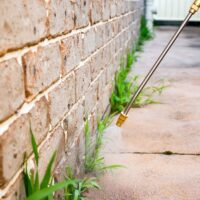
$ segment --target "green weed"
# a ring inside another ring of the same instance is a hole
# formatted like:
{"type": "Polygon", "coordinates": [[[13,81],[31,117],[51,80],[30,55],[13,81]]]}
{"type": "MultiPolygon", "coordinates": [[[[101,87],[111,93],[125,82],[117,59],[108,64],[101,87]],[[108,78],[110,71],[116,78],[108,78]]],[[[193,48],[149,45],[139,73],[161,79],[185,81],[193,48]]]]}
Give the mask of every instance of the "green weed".
{"type": "Polygon", "coordinates": [[[103,146],[103,135],[106,128],[107,127],[110,125],[111,121],[110,117],[108,116],[102,120],[98,120],[98,126],[94,142],[92,139],[89,127],[88,119],[86,122],[85,129],[85,172],[88,173],[92,172],[97,173],[102,173],[107,170],[110,170],[122,167],[121,165],[110,165],[106,166],[105,163],[104,156],[101,155],[101,151],[103,146]]]}
{"type": "Polygon", "coordinates": [[[152,37],[153,37],[151,32],[150,31],[147,26],[147,22],[144,16],[142,16],[141,19],[140,28],[138,42],[137,40],[136,45],[135,47],[136,51],[142,51],[142,46],[143,46],[145,41],[152,39],[152,37]]]}
{"type": "Polygon", "coordinates": [[[36,141],[31,128],[30,129],[32,147],[34,155],[36,166],[36,170],[34,171],[28,172],[27,163],[27,159],[25,163],[25,168],[23,172],[23,176],[25,189],[27,200],[52,200],[53,198],[53,192],[58,191],[56,190],[62,189],[70,185],[74,183],[69,181],[68,182],[64,182],[53,184],[52,168],[56,155],[54,152],[48,164],[46,169],[45,174],[41,182],[40,181],[39,173],[38,168],[39,160],[38,147],[36,143],[36,141]]]}
{"type": "Polygon", "coordinates": [[[87,199],[84,195],[89,189],[93,188],[100,189],[100,186],[97,184],[96,179],[97,178],[87,178],[79,179],[75,178],[74,174],[73,173],[72,168],[68,166],[66,169],[66,175],[67,173],[66,179],[67,183],[69,181],[74,183],[75,184],[71,184],[66,188],[65,189],[65,200],[85,200],[87,199]]]}
{"type": "MultiPolygon", "coordinates": [[[[138,97],[133,105],[133,107],[139,107],[151,104],[161,103],[159,102],[154,100],[155,96],[157,95],[161,95],[163,92],[168,86],[164,84],[160,84],[162,85],[155,86],[151,86],[145,87],[138,97]]],[[[135,76],[133,80],[133,93],[134,93],[138,90],[139,86],[138,80],[139,78],[139,76],[135,76]]]]}

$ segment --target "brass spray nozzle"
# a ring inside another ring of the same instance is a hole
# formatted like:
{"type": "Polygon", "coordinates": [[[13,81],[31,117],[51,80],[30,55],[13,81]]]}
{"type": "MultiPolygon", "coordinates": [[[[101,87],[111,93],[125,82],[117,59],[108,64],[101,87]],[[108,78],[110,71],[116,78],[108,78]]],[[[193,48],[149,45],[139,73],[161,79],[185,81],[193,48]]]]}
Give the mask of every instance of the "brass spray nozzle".
{"type": "Polygon", "coordinates": [[[190,9],[190,13],[193,14],[194,14],[199,10],[200,6],[200,0],[196,0],[192,5],[190,9]]]}
{"type": "Polygon", "coordinates": [[[118,127],[121,127],[122,125],[128,117],[127,115],[126,115],[122,112],[119,117],[116,124],[118,127]]]}

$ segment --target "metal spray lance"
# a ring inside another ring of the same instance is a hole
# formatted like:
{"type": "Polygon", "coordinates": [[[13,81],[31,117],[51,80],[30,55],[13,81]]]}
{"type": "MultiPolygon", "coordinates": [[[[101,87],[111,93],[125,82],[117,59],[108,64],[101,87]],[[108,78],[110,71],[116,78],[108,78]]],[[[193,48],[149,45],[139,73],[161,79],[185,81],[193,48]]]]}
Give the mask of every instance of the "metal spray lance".
{"type": "Polygon", "coordinates": [[[174,43],[180,34],[187,23],[194,14],[199,10],[200,6],[200,0],[195,0],[190,9],[188,14],[178,30],[177,31],[167,45],[157,60],[144,79],[140,85],[138,89],[133,96],[130,101],[127,105],[124,110],[120,115],[117,121],[116,125],[120,127],[125,121],[128,117],[128,113],[130,110],[133,104],[136,100],[139,95],[154,73],[155,71],[158,67],[163,59],[171,48],[174,43]]]}

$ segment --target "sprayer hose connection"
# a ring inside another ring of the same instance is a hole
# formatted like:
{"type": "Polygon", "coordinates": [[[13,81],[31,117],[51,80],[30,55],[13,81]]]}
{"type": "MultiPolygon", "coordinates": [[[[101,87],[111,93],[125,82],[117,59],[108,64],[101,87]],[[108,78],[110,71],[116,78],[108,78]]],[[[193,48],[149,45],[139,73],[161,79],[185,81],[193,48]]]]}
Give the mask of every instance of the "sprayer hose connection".
{"type": "Polygon", "coordinates": [[[199,10],[200,6],[200,0],[196,0],[192,5],[190,9],[190,13],[194,14],[199,10]]]}

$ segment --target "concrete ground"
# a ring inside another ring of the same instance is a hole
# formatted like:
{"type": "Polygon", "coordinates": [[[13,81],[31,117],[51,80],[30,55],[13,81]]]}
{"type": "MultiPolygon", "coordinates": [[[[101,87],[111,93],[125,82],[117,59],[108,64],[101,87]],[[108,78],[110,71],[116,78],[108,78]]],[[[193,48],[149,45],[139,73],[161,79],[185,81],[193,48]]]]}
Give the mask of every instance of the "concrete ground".
{"type": "MultiPolygon", "coordinates": [[[[200,101],[200,28],[186,28],[178,40],[153,77],[150,84],[155,83],[162,79],[169,86],[158,99],[161,103],[133,109],[129,114],[129,118],[121,129],[121,133],[114,127],[109,128],[106,133],[106,137],[112,137],[106,142],[105,155],[107,164],[123,164],[125,168],[106,173],[101,179],[102,190],[98,191],[91,191],[88,195],[90,200],[200,200],[200,101]],[[168,151],[173,152],[173,155],[166,155],[162,153],[168,151]]],[[[163,27],[156,30],[155,38],[144,46],[144,52],[140,54],[138,61],[134,68],[133,74],[139,74],[144,76],[163,49],[176,29],[173,27],[163,27]]]]}

